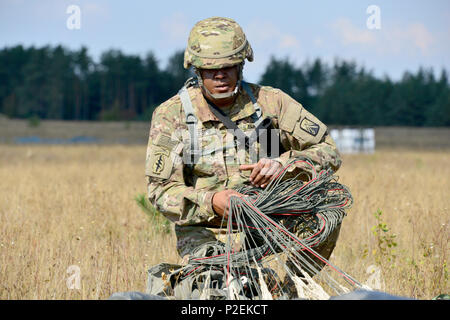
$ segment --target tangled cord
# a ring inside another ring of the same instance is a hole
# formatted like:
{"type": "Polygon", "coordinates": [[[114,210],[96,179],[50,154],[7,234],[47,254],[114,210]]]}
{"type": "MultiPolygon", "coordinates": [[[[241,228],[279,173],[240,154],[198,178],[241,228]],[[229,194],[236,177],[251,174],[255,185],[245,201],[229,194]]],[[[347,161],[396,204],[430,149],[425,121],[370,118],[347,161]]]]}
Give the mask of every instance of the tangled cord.
{"type": "MultiPolygon", "coordinates": [[[[245,278],[252,283],[258,284],[247,294],[248,298],[273,296],[273,287],[278,288],[278,296],[284,295],[282,285],[277,277],[270,276],[270,293],[264,276],[260,270],[268,270],[269,261],[274,261],[295,284],[298,292],[306,290],[311,283],[317,284],[311,277],[318,274],[326,264],[352,287],[361,287],[357,281],[321,256],[314,249],[326,241],[344,218],[346,209],[352,205],[353,199],[348,188],[339,183],[331,170],[324,170],[318,173],[312,170],[313,175],[307,183],[300,180],[298,175],[292,178],[285,178],[290,167],[300,164],[314,168],[313,164],[306,159],[295,159],[277,173],[265,189],[244,185],[235,190],[244,196],[232,196],[230,200],[228,220],[222,220],[222,227],[227,229],[227,239],[226,244],[220,241],[207,243],[197,248],[191,256],[188,265],[183,268],[183,279],[208,270],[222,270],[226,275],[226,286],[229,290],[230,298],[242,297],[245,287],[239,279],[245,278]],[[234,245],[236,233],[240,235],[238,248],[234,245]]],[[[335,293],[340,294],[349,291],[327,272],[321,272],[320,277],[335,293]]]]}

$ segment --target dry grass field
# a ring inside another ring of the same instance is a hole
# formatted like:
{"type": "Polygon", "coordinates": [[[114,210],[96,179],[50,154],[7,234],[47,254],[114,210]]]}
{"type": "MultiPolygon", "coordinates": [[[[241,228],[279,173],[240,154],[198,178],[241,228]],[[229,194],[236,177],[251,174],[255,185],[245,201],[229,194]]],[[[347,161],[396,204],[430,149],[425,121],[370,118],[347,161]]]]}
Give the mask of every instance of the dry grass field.
{"type": "MultiPolygon", "coordinates": [[[[147,267],[162,262],[178,263],[179,259],[174,249],[175,243],[173,232],[168,234],[156,230],[134,199],[146,191],[144,172],[145,145],[87,145],[4,145],[0,149],[0,299],[104,299],[118,291],[145,291],[147,267]],[[69,289],[70,279],[78,270],[80,277],[79,289],[69,289]]],[[[363,283],[379,275],[380,288],[389,293],[421,299],[430,299],[441,293],[449,293],[448,269],[450,207],[450,151],[400,151],[385,149],[369,155],[345,155],[343,167],[338,173],[340,182],[350,187],[355,202],[344,221],[337,246],[331,258],[333,263],[363,283]],[[371,266],[376,271],[368,272],[371,266]]]]}

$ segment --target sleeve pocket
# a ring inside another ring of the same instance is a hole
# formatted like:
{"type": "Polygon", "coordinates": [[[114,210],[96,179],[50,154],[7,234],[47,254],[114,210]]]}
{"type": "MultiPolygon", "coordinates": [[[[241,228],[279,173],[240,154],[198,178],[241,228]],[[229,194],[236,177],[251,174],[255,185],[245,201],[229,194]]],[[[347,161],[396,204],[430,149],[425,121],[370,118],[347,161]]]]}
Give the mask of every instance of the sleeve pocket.
{"type": "Polygon", "coordinates": [[[298,121],[301,115],[302,108],[298,105],[294,103],[289,103],[286,107],[284,112],[282,115],[279,125],[280,129],[285,131],[289,133],[293,132],[298,121]]]}

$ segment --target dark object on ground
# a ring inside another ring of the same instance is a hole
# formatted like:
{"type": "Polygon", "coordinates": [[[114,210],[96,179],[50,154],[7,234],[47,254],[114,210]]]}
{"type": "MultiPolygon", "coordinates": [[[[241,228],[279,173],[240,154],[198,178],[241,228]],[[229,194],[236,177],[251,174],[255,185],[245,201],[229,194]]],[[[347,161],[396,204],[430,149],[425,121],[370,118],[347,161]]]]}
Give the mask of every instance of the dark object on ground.
{"type": "MultiPolygon", "coordinates": [[[[345,294],[331,297],[329,300],[415,300],[410,298],[392,295],[390,294],[378,291],[358,290],[345,294]]],[[[139,292],[118,292],[111,295],[107,300],[166,300],[168,299],[157,295],[151,295],[139,292]]]]}
{"type": "Polygon", "coordinates": [[[359,290],[355,290],[355,291],[345,294],[337,296],[330,297],[330,300],[415,300],[410,298],[392,295],[383,292],[377,291],[359,290]]]}
{"type": "Polygon", "coordinates": [[[155,295],[151,295],[139,292],[138,292],[132,291],[134,292],[118,292],[111,295],[108,299],[109,300],[167,300],[166,298],[159,296],[155,295]]]}

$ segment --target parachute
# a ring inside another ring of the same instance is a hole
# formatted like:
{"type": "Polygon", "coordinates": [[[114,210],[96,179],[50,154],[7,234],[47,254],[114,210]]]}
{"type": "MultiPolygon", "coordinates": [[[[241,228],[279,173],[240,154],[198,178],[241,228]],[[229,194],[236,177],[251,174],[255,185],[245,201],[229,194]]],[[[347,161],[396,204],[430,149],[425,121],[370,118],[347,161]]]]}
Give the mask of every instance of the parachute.
{"type": "Polygon", "coordinates": [[[306,165],[314,168],[313,164],[306,159],[295,159],[278,172],[265,189],[245,185],[235,189],[243,196],[233,196],[230,201],[228,219],[222,221],[222,229],[226,234],[225,241],[217,241],[204,243],[193,251],[186,265],[161,263],[148,269],[147,294],[129,293],[121,293],[111,296],[111,299],[134,299],[219,300],[276,300],[303,299],[312,300],[345,299],[371,300],[386,299],[405,299],[375,291],[358,281],[322,256],[316,249],[321,247],[339,227],[353,201],[350,191],[347,187],[339,183],[332,170],[314,171],[309,180],[293,174],[295,165],[306,165]]]}

